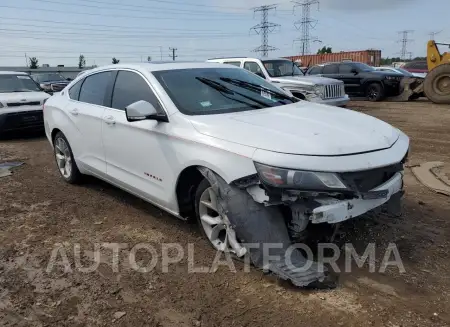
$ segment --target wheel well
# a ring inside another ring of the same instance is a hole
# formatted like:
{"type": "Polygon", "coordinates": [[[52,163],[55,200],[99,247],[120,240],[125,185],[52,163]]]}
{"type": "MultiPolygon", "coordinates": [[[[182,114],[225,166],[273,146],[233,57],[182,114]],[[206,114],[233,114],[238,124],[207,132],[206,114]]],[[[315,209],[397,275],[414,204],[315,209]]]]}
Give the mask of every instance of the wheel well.
{"type": "Polygon", "coordinates": [[[371,81],[367,81],[365,84],[365,88],[364,86],[365,91],[369,85],[373,84],[377,84],[381,86],[382,88],[383,89],[384,89],[384,85],[381,81],[377,81],[373,80],[371,81]]]}
{"type": "Polygon", "coordinates": [[[306,98],[302,93],[298,92],[294,92],[296,91],[292,92],[291,92],[293,96],[298,98],[302,100],[306,100],[306,98]]]}
{"type": "Polygon", "coordinates": [[[184,169],[181,173],[178,179],[176,190],[177,200],[179,208],[179,212],[182,217],[189,219],[195,217],[195,207],[194,203],[195,195],[197,189],[204,177],[199,171],[196,166],[191,166],[184,169]]]}
{"type": "Polygon", "coordinates": [[[56,128],[54,129],[53,129],[51,133],[51,138],[53,144],[54,142],[54,140],[57,133],[61,131],[60,130],[56,128]]]}

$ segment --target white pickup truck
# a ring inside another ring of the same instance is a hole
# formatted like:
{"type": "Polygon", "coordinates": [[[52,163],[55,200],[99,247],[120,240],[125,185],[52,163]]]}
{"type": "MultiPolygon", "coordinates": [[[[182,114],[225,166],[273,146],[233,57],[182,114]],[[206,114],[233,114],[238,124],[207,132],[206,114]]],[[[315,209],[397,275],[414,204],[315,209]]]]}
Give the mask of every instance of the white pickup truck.
{"type": "Polygon", "coordinates": [[[280,58],[270,59],[261,59],[245,57],[230,57],[228,58],[209,59],[208,62],[214,62],[234,65],[245,69],[254,73],[272,83],[296,97],[312,102],[336,106],[344,106],[348,103],[349,98],[345,91],[343,82],[335,79],[315,76],[305,76],[294,62],[287,59],[280,58]]]}

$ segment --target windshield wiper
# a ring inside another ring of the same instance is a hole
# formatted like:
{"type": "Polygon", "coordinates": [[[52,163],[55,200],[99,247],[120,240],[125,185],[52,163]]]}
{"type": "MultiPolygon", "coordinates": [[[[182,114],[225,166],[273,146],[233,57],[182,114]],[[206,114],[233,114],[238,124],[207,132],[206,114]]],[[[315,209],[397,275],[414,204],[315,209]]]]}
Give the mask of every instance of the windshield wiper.
{"type": "MultiPolygon", "coordinates": [[[[232,90],[226,86],[216,81],[207,78],[201,77],[196,77],[196,79],[209,86],[217,90],[226,94],[232,95],[237,94],[256,103],[260,105],[264,108],[267,107],[271,107],[271,105],[270,105],[265,102],[246,95],[242,93],[232,90]]],[[[252,104],[246,103],[246,104],[255,106],[252,104]]],[[[238,100],[236,99],[236,101],[240,101],[238,100]]]]}
{"type": "Polygon", "coordinates": [[[292,97],[289,96],[280,92],[274,91],[257,84],[245,81],[238,79],[224,78],[220,79],[231,84],[235,85],[249,89],[256,91],[263,91],[287,100],[293,101],[292,97]]]}

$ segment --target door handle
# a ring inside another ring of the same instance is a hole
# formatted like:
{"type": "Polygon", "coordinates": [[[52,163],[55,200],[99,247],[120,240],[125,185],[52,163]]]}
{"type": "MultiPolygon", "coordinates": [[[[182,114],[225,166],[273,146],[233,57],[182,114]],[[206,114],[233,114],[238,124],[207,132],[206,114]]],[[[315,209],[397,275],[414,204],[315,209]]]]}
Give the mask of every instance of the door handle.
{"type": "Polygon", "coordinates": [[[68,111],[72,114],[72,115],[77,116],[79,113],[78,109],[75,108],[68,111]]]}
{"type": "Polygon", "coordinates": [[[105,123],[109,125],[113,125],[115,124],[115,120],[114,120],[113,116],[108,116],[104,117],[104,119],[105,123]]]}

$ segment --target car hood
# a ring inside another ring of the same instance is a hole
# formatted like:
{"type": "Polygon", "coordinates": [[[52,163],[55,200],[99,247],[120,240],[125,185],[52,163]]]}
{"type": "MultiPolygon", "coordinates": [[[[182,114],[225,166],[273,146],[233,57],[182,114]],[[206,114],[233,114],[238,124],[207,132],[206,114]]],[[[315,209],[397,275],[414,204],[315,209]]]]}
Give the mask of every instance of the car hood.
{"type": "Polygon", "coordinates": [[[345,109],[300,101],[300,102],[288,105],[257,110],[226,114],[191,116],[189,118],[194,127],[199,133],[224,140],[256,148],[275,152],[301,155],[334,156],[354,154],[375,151],[391,147],[396,141],[400,134],[399,130],[384,122],[368,115],[345,109]]]}
{"type": "Polygon", "coordinates": [[[0,93],[0,103],[21,102],[27,102],[42,101],[50,97],[50,95],[44,92],[14,92],[10,93],[0,93]]]}
{"type": "Polygon", "coordinates": [[[294,84],[311,85],[311,86],[316,85],[320,85],[337,84],[342,83],[342,82],[336,79],[329,78],[317,76],[305,75],[307,76],[288,76],[272,78],[271,77],[271,81],[275,82],[284,83],[294,84]]]}

